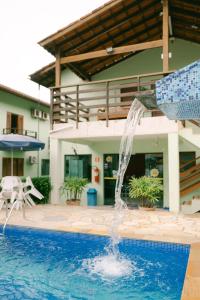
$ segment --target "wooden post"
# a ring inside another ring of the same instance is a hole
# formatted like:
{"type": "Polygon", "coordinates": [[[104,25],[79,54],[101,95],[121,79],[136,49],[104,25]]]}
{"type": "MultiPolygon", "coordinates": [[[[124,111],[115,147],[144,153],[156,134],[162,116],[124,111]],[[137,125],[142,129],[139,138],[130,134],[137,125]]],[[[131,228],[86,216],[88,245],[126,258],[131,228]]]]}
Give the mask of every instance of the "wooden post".
{"type": "Polygon", "coordinates": [[[55,70],[55,84],[56,88],[58,86],[60,86],[61,82],[61,71],[60,56],[60,51],[58,50],[56,51],[56,55],[55,70]]]}
{"type": "MultiPolygon", "coordinates": [[[[61,85],[61,72],[60,55],[60,50],[58,49],[56,50],[56,54],[55,71],[55,86],[57,87],[61,85]]],[[[52,103],[53,109],[57,109],[57,108],[59,109],[60,108],[60,104],[55,105],[54,102],[54,98],[53,96],[53,101],[52,103]]],[[[59,119],[54,122],[56,123],[60,123],[61,113],[59,112],[55,115],[60,117],[59,119]]],[[[56,92],[60,92],[60,89],[56,89],[56,92]]],[[[57,101],[57,98],[56,99],[57,101]]],[[[53,124],[52,125],[53,127],[53,124]]]]}
{"type": "Polygon", "coordinates": [[[168,0],[163,0],[163,72],[168,72],[169,68],[169,15],[168,4],[168,0]]]}

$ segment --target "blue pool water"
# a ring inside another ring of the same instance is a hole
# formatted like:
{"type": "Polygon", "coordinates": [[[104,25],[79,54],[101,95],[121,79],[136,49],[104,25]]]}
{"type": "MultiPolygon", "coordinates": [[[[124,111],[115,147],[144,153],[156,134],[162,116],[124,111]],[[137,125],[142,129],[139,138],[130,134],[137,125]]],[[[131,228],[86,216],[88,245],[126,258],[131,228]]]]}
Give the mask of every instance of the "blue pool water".
{"type": "Polygon", "coordinates": [[[38,300],[43,300],[47,299],[52,300],[72,300],[76,299],[83,300],[180,300],[188,257],[189,249],[188,245],[155,242],[127,239],[123,239],[118,246],[123,259],[130,262],[132,267],[131,272],[121,277],[113,276],[102,276],[91,267],[93,258],[105,255],[105,246],[108,245],[109,238],[84,234],[56,232],[52,231],[29,229],[18,227],[8,227],[6,230],[6,237],[0,236],[0,300],[27,300],[31,299],[38,300]]]}

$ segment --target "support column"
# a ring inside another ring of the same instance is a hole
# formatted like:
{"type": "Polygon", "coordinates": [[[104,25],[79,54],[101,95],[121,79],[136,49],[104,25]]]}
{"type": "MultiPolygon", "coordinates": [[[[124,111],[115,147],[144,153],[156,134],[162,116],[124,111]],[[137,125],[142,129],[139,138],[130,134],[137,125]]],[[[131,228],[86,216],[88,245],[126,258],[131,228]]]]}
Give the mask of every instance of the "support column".
{"type": "Polygon", "coordinates": [[[0,178],[2,178],[3,174],[3,162],[2,153],[0,156],[0,178]]]}
{"type": "Polygon", "coordinates": [[[167,142],[169,141],[166,141],[166,148],[163,152],[163,179],[164,193],[163,206],[167,208],[169,207],[169,193],[168,195],[169,189],[169,180],[168,163],[168,159],[167,142]]]}
{"type": "Polygon", "coordinates": [[[177,133],[171,133],[169,134],[168,135],[168,168],[169,188],[169,207],[170,211],[175,212],[179,212],[180,210],[180,184],[179,157],[179,137],[177,133]]]}
{"type": "Polygon", "coordinates": [[[60,56],[60,51],[58,50],[56,51],[56,55],[55,70],[55,83],[56,87],[59,86],[60,86],[61,82],[61,71],[60,56]]]}
{"type": "Polygon", "coordinates": [[[50,200],[51,204],[59,204],[60,202],[60,188],[62,184],[63,180],[62,171],[63,169],[61,151],[61,141],[57,139],[51,138],[50,139],[50,173],[51,183],[52,187],[50,200]]]}

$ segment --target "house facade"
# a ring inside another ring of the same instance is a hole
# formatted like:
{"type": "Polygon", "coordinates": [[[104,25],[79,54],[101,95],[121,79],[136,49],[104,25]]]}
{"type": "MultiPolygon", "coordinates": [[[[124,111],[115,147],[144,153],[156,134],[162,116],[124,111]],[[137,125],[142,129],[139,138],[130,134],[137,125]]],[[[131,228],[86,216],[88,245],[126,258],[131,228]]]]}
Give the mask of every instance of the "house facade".
{"type": "MultiPolygon", "coordinates": [[[[0,85],[0,96],[1,118],[0,120],[1,134],[17,134],[30,136],[38,139],[45,143],[45,149],[41,151],[29,151],[25,152],[21,151],[13,151],[13,175],[20,176],[29,176],[33,177],[45,175],[49,175],[49,141],[48,134],[50,126],[49,115],[49,104],[37,99],[12,89],[4,85],[0,85]]],[[[11,151],[0,151],[0,177],[8,176],[11,175],[11,151]]]]}
{"type": "MultiPolygon", "coordinates": [[[[177,1],[144,1],[140,4],[136,1],[113,0],[91,13],[41,41],[40,45],[55,56],[56,61],[31,75],[31,79],[51,89],[50,173],[53,186],[51,197],[52,203],[59,203],[64,200],[60,193],[60,188],[65,177],[74,176],[88,178],[89,186],[97,189],[98,205],[112,205],[114,201],[114,194],[120,141],[123,134],[127,115],[132,101],[137,97],[147,108],[136,129],[131,160],[126,172],[122,192],[122,198],[128,201],[128,183],[131,176],[138,177],[145,175],[161,177],[163,183],[164,191],[159,201],[159,206],[168,208],[172,211],[176,212],[180,211],[181,203],[192,198],[200,193],[200,189],[198,161],[200,154],[198,137],[200,133],[199,123],[194,120],[183,122],[168,119],[158,108],[155,101],[155,81],[199,59],[200,55],[200,39],[195,17],[196,12],[199,5],[184,0],[184,10],[177,1]]],[[[86,204],[87,192],[83,196],[82,203],[86,204]]]]}

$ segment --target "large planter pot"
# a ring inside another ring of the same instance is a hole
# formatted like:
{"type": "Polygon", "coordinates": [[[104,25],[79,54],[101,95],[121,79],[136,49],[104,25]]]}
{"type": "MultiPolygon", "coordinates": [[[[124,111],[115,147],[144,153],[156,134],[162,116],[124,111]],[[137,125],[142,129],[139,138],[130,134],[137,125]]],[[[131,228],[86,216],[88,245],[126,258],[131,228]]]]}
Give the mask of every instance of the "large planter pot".
{"type": "Polygon", "coordinates": [[[139,206],[139,210],[146,211],[155,211],[156,208],[154,207],[147,207],[139,206]]]}
{"type": "Polygon", "coordinates": [[[68,205],[75,206],[80,206],[80,200],[66,200],[66,204],[68,205]]]}

